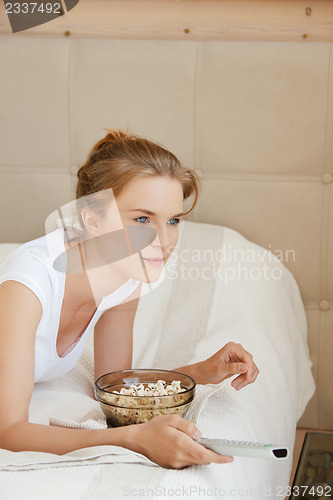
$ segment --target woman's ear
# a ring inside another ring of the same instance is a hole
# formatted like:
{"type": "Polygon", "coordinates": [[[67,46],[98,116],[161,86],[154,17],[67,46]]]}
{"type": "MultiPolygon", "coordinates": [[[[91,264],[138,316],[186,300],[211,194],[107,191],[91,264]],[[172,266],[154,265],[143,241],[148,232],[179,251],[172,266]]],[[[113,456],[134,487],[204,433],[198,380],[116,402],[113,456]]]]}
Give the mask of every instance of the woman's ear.
{"type": "Polygon", "coordinates": [[[85,227],[88,231],[90,233],[94,236],[97,236],[99,233],[99,229],[98,220],[96,216],[90,209],[86,208],[84,208],[81,213],[81,217],[85,227]]]}

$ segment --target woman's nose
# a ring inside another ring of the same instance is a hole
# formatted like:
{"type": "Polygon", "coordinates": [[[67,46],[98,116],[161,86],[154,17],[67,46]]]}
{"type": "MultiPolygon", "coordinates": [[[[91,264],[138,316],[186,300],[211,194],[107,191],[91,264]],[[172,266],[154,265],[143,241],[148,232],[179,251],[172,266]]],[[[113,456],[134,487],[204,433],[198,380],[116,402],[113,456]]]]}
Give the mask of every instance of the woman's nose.
{"type": "Polygon", "coordinates": [[[156,237],[151,244],[151,246],[156,247],[157,247],[161,248],[161,244],[160,239],[158,233],[156,237]]]}
{"type": "Polygon", "coordinates": [[[166,232],[165,234],[162,232],[158,232],[156,237],[152,243],[150,244],[154,247],[158,247],[162,249],[163,251],[168,245],[168,238],[166,232]]]}

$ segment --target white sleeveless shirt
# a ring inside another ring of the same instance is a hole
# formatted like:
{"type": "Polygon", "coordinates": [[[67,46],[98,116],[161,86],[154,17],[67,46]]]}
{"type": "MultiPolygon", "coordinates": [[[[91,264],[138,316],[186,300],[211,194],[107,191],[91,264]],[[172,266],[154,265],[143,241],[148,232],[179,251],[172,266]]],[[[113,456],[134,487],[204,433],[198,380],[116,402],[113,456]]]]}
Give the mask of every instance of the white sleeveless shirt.
{"type": "Polygon", "coordinates": [[[32,290],[39,300],[43,310],[41,319],[36,330],[35,351],[35,367],[34,382],[44,382],[63,375],[73,368],[79,359],[87,342],[89,333],[93,328],[104,311],[119,304],[133,292],[141,282],[130,279],[112,293],[103,298],[86,329],[76,342],[59,358],[56,348],[56,343],[59,326],[61,308],[65,289],[65,273],[53,269],[53,258],[50,254],[50,241],[52,246],[52,251],[56,251],[60,254],[65,252],[64,237],[63,229],[57,229],[51,233],[21,245],[0,261],[0,283],[9,280],[19,281],[32,290]]]}

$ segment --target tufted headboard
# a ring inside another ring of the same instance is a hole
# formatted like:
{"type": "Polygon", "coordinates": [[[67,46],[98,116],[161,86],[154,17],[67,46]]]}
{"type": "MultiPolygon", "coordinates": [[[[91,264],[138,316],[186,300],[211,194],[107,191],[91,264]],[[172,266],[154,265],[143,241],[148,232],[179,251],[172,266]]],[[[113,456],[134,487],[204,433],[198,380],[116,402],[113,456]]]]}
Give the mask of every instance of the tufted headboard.
{"type": "Polygon", "coordinates": [[[188,220],[228,226],[278,255],[295,276],[303,297],[309,325],[309,344],[317,390],[298,426],[333,430],[333,388],[331,370],[333,341],[333,43],[269,42],[253,42],[83,39],[1,36],[0,41],[1,92],[0,129],[1,153],[0,176],[1,242],[24,242],[44,234],[44,220],[53,210],[74,198],[75,176],[78,167],[94,143],[107,133],[102,129],[128,127],[135,133],[162,144],[176,154],[185,165],[198,170],[203,188],[199,204],[188,220]]]}

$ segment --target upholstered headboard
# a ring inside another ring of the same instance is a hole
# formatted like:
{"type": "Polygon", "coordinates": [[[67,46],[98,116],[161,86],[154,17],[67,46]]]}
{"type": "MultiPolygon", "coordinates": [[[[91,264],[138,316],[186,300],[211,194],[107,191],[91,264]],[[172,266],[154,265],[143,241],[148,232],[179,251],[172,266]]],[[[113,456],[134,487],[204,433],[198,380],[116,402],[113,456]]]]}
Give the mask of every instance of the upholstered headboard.
{"type": "Polygon", "coordinates": [[[0,177],[1,242],[24,242],[44,234],[44,220],[53,210],[74,198],[75,174],[93,144],[106,133],[103,129],[129,127],[133,132],[164,145],[176,154],[184,164],[197,170],[201,177],[203,189],[198,205],[189,220],[224,225],[235,229],[251,240],[276,253],[293,273],[300,287],[306,310],[309,328],[309,344],[317,390],[298,425],[333,430],[333,388],[331,372],[331,357],[333,349],[333,183],[332,139],[333,133],[333,43],[263,42],[215,42],[194,41],[83,39],[2,36],[0,40],[1,94],[0,128],[1,152],[0,177]]]}

